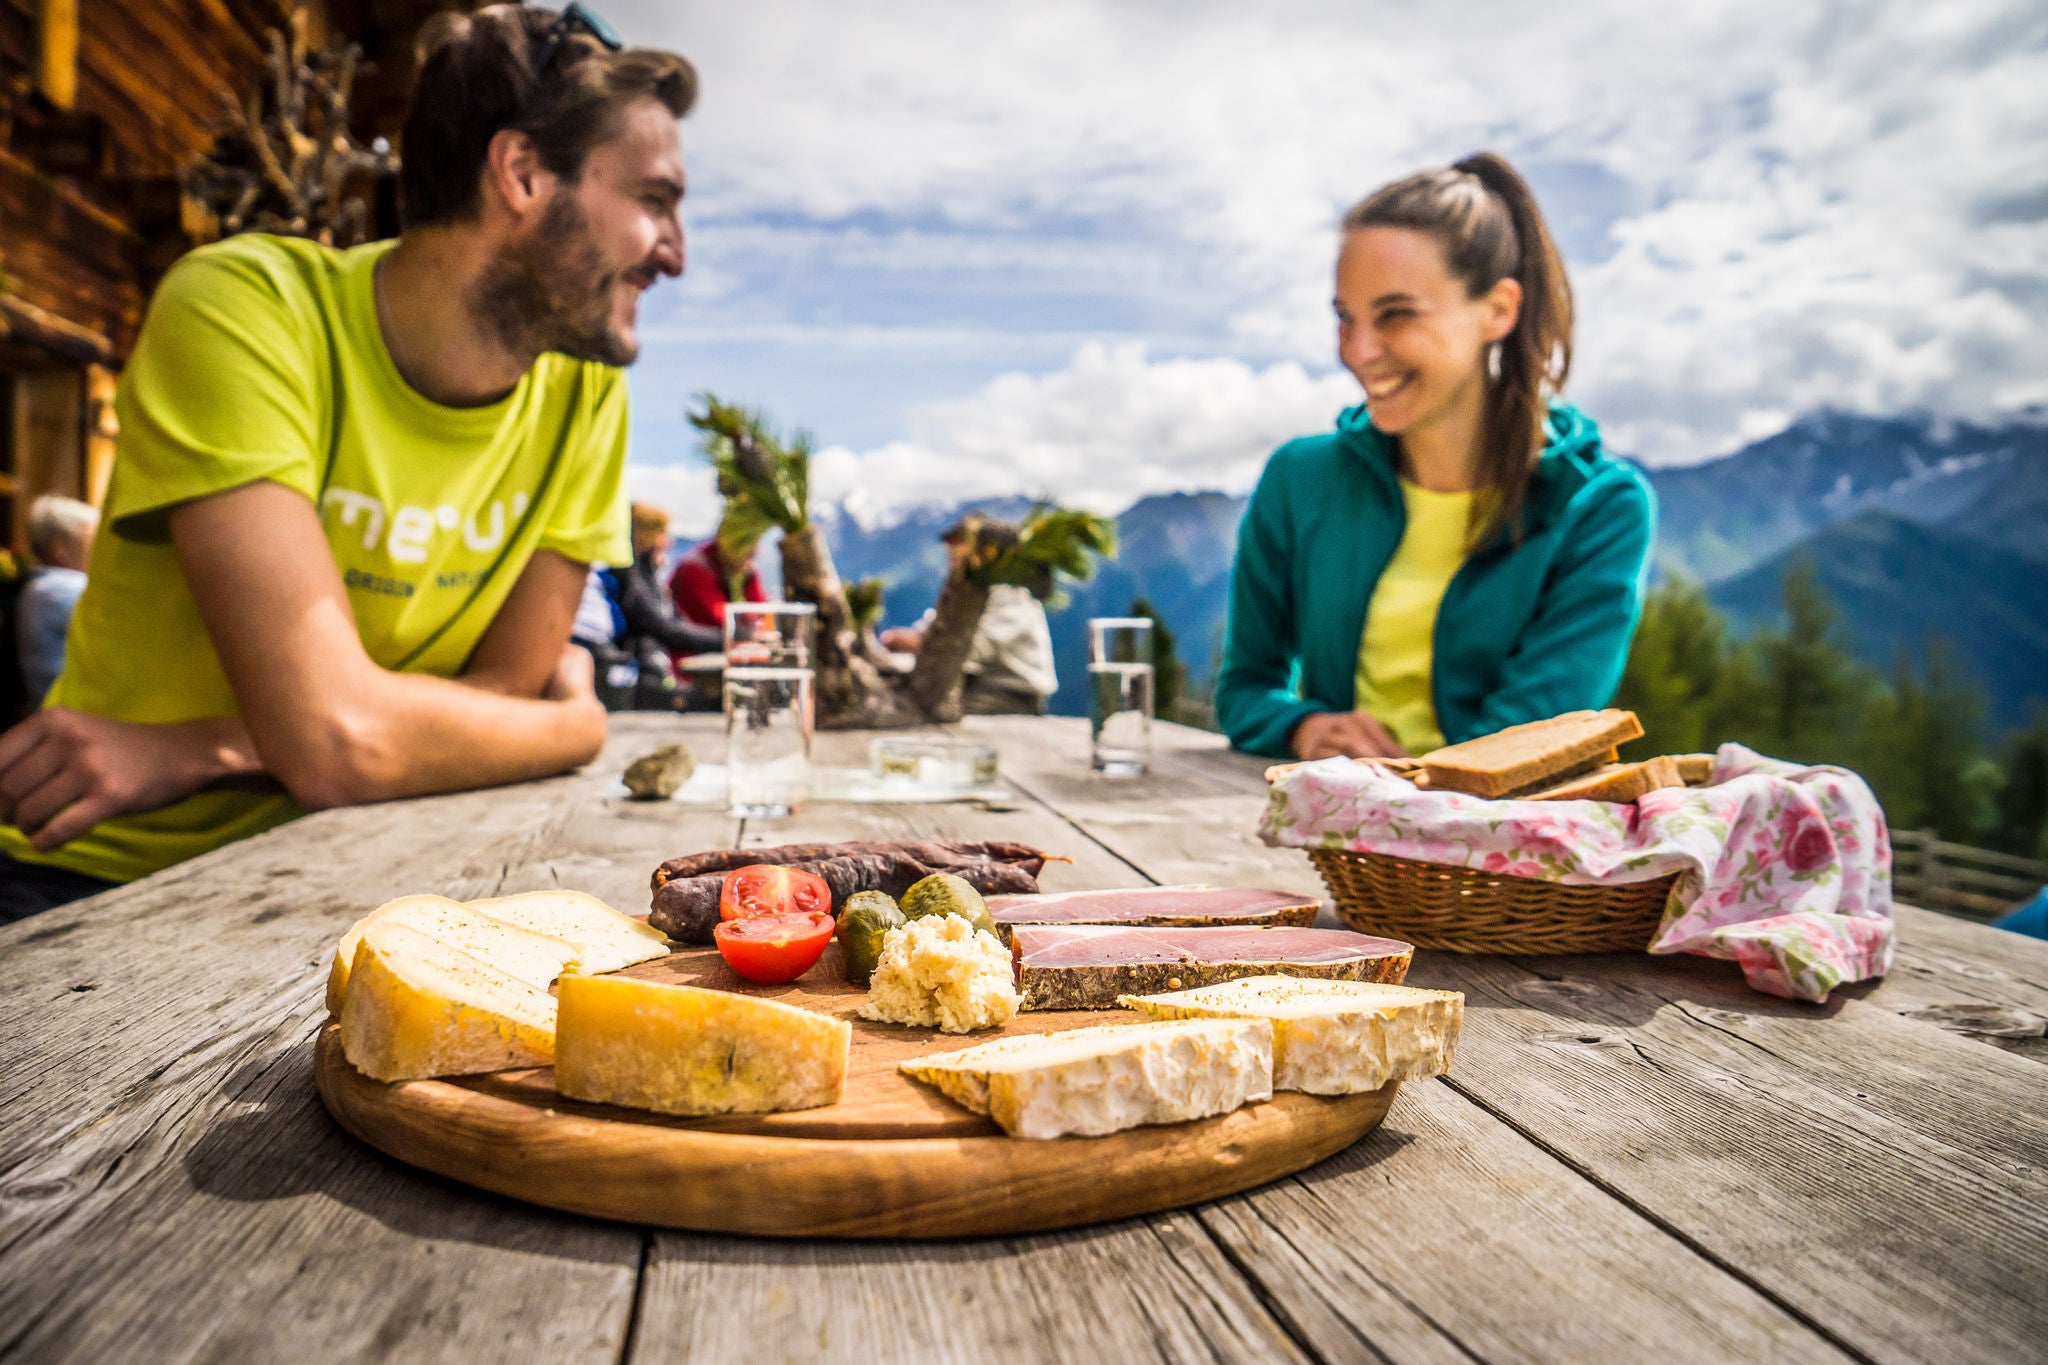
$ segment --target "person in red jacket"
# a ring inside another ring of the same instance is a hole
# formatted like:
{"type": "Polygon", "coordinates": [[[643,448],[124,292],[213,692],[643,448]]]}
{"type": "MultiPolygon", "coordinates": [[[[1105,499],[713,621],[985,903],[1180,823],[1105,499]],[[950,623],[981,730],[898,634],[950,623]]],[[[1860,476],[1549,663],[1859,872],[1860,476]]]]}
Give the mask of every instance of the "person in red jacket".
{"type": "Polygon", "coordinates": [[[676,614],[683,621],[723,628],[727,603],[733,600],[759,603],[768,600],[754,565],[754,552],[751,547],[734,569],[726,566],[715,535],[700,544],[679,562],[670,578],[669,587],[676,614]]]}

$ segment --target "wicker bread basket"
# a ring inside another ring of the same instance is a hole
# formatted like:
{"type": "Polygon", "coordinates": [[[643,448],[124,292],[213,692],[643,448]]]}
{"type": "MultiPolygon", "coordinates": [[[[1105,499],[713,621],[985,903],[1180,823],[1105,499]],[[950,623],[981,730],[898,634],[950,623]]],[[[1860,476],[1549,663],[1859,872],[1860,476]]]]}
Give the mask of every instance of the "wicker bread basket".
{"type": "Polygon", "coordinates": [[[1419,948],[1472,953],[1554,954],[1646,950],[1658,926],[1677,873],[1647,881],[1615,885],[1572,885],[1350,850],[1313,848],[1306,850],[1332,892],[1338,917],[1353,930],[1408,942],[1419,948]]]}

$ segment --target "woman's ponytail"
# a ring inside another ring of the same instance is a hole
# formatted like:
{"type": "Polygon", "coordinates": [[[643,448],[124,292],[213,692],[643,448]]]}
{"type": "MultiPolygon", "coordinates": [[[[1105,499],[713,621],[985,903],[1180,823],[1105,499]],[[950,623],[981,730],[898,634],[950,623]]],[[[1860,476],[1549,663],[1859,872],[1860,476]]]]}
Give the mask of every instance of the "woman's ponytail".
{"type": "Polygon", "coordinates": [[[1426,232],[1440,242],[1451,272],[1475,299],[1506,277],[1515,279],[1523,292],[1516,325],[1489,355],[1487,401],[1479,469],[1482,514],[1473,541],[1481,544],[1502,530],[1519,540],[1526,489],[1546,440],[1548,400],[1561,390],[1571,367],[1573,297],[1562,260],[1528,185],[1503,156],[1481,151],[1445,170],[1421,173],[1385,187],[1359,203],[1344,217],[1345,230],[1388,225],[1426,232]]]}

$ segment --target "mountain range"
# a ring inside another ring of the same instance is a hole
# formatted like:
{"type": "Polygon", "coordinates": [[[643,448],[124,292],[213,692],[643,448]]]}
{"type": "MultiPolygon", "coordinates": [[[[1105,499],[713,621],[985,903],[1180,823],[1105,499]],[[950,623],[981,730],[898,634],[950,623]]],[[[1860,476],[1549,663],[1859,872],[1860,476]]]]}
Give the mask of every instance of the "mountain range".
{"type": "MultiPolygon", "coordinates": [[[[1796,560],[1810,562],[1835,606],[1842,638],[1860,657],[1888,674],[1902,660],[1918,663],[1932,640],[1947,639],[1951,658],[1986,691],[1993,731],[2024,722],[2032,702],[2048,700],[2048,427],[2034,422],[1981,425],[1912,414],[1882,418],[1822,410],[1729,455],[1694,466],[1646,471],[1660,499],[1657,574],[1699,580],[1739,634],[1777,622],[1781,579],[1796,560]]],[[[1062,685],[1052,709],[1069,714],[1081,711],[1087,617],[1128,613],[1134,599],[1146,597],[1175,632],[1193,685],[1207,688],[1219,659],[1230,563],[1245,498],[1214,491],[1143,498],[1119,516],[1120,552],[1049,617],[1062,685]]],[[[934,599],[946,565],[939,534],[967,509],[1016,518],[1030,503],[1007,499],[916,511],[889,525],[869,527],[829,511],[821,513],[842,577],[881,576],[888,585],[886,619],[892,624],[913,621],[934,599]]]]}

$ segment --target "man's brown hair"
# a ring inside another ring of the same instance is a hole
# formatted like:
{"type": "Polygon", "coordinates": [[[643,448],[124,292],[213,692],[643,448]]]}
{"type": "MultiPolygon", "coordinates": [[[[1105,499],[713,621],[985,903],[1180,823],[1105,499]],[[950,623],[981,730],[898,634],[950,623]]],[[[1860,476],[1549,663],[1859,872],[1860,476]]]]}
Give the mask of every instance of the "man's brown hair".
{"type": "Polygon", "coordinates": [[[500,3],[470,14],[444,13],[431,20],[421,34],[416,89],[403,130],[399,181],[401,225],[410,228],[468,218],[478,209],[481,177],[492,137],[508,128],[528,136],[546,168],[569,182],[577,178],[590,151],[617,132],[622,111],[638,98],[656,98],[678,119],[696,102],[697,76],[690,62],[675,53],[649,48],[610,50],[584,32],[567,33],[543,71],[535,68],[547,53],[558,16],[554,11],[500,3]]]}

